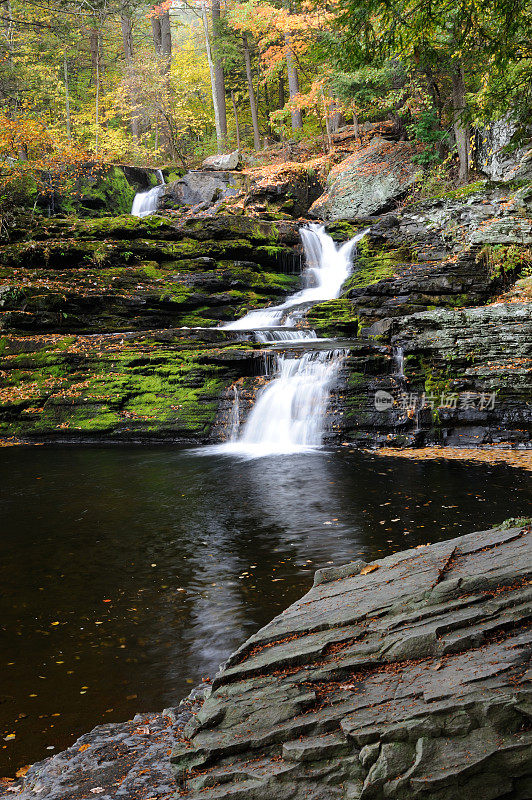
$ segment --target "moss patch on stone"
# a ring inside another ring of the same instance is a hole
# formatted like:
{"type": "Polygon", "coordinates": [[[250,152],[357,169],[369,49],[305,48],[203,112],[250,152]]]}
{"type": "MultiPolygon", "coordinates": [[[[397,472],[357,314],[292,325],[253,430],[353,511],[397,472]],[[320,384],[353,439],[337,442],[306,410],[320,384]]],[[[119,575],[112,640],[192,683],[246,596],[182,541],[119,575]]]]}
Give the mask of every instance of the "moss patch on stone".
{"type": "Polygon", "coordinates": [[[326,337],[345,336],[355,337],[358,333],[359,321],[353,307],[353,302],[345,298],[341,298],[320,303],[313,306],[306,315],[306,321],[310,328],[315,329],[318,335],[326,337]]]}

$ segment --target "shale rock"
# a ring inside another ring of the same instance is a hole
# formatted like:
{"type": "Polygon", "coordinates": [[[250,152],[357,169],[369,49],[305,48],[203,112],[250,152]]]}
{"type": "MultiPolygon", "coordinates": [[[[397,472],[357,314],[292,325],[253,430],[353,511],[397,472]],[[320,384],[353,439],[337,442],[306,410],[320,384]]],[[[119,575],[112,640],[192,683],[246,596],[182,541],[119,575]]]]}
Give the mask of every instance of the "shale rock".
{"type": "Polygon", "coordinates": [[[181,790],[178,795],[188,799],[315,800],[454,800],[465,795],[480,800],[524,800],[529,797],[532,775],[530,721],[532,690],[526,681],[531,635],[525,624],[530,615],[530,536],[526,529],[492,530],[398,553],[361,568],[359,563],[344,572],[323,573],[308,594],[254,635],[231,656],[214,681],[203,707],[184,729],[186,738],[175,747],[171,758],[181,790]]]}
{"type": "Polygon", "coordinates": [[[212,170],[194,170],[186,173],[182,178],[167,185],[162,195],[160,203],[162,208],[170,208],[175,205],[180,206],[184,205],[195,206],[201,203],[205,203],[209,206],[219,199],[237,194],[242,183],[240,173],[218,171],[212,170]]]}
{"type": "Polygon", "coordinates": [[[380,137],[375,137],[369,146],[347,158],[331,170],[328,177],[326,192],[314,202],[309,211],[310,216],[326,219],[337,219],[368,216],[385,210],[391,201],[403,194],[415,181],[420,172],[419,166],[413,163],[411,159],[416,153],[416,147],[410,143],[402,142],[390,142],[380,137]]]}

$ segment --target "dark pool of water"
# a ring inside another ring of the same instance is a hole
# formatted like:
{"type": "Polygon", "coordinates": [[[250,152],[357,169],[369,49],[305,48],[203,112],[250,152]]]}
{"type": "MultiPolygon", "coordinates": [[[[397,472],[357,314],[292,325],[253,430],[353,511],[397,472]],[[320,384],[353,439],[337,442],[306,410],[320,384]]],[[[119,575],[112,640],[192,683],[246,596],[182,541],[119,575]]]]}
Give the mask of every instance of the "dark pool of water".
{"type": "Polygon", "coordinates": [[[79,734],[104,721],[128,719],[138,710],[158,710],[176,703],[204,676],[212,675],[221,661],[241,642],[309,588],[315,568],[359,558],[372,559],[412,546],[488,527],[509,517],[530,513],[530,479],[525,473],[503,466],[392,460],[347,452],[279,457],[245,462],[221,456],[200,457],[171,449],[13,449],[1,451],[0,614],[0,774],[12,774],[18,768],[68,746],[79,734]]]}

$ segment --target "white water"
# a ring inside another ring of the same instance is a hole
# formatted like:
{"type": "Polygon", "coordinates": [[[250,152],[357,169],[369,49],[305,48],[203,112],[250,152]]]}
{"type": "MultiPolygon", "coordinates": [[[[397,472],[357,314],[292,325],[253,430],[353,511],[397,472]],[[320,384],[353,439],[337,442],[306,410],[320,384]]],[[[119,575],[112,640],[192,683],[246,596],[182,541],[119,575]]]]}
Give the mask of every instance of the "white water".
{"type": "MultiPolygon", "coordinates": [[[[240,400],[237,387],[233,387],[233,402],[228,423],[229,437],[224,444],[202,449],[197,452],[234,454],[250,457],[296,453],[314,450],[323,443],[327,406],[331,389],[347,351],[339,348],[329,350],[310,348],[300,355],[281,353],[275,355],[276,365],[275,377],[258,392],[255,402],[244,425],[240,426],[240,400]]],[[[241,319],[223,326],[227,329],[252,330],[257,341],[271,344],[286,343],[288,348],[293,342],[318,341],[315,331],[293,327],[314,303],[339,297],[342,285],[352,270],[352,256],[357,242],[366,234],[366,230],[338,248],[322,226],[312,225],[301,231],[307,266],[304,273],[305,288],[291,296],[281,305],[251,312],[241,319]]]]}
{"type": "Polygon", "coordinates": [[[277,376],[259,391],[249,416],[237,438],[233,435],[230,441],[216,449],[220,452],[233,453],[254,457],[277,454],[288,454],[312,450],[322,443],[325,416],[331,386],[338,373],[345,351],[341,350],[305,352],[300,358],[283,355],[278,356],[277,376]]]}
{"type": "Polygon", "coordinates": [[[159,184],[148,191],[136,194],[133,201],[131,215],[139,217],[143,217],[148,215],[157,211],[158,199],[164,188],[165,184],[164,177],[161,170],[156,170],[156,174],[159,184]]]}
{"type": "Polygon", "coordinates": [[[226,329],[253,330],[283,326],[288,327],[293,326],[301,317],[305,310],[313,304],[338,297],[343,284],[351,272],[352,264],[352,255],[357,243],[368,231],[362,232],[338,248],[331,237],[326,234],[324,227],[314,224],[301,230],[305,258],[307,266],[303,274],[304,289],[290,296],[282,305],[250,312],[242,318],[222,326],[226,329]]]}

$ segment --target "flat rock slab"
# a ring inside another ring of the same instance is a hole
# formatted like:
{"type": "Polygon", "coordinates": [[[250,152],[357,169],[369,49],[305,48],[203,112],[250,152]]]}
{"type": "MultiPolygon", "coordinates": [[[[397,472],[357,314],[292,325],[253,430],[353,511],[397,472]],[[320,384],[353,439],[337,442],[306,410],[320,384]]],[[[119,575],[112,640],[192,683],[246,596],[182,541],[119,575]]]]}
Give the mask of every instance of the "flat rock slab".
{"type": "Polygon", "coordinates": [[[257,800],[309,798],[355,800],[380,798],[448,800],[469,796],[478,800],[525,800],[532,797],[530,718],[532,695],[526,675],[531,636],[528,624],[531,604],[530,577],[532,562],[528,528],[481,532],[395,554],[370,565],[357,561],[345,568],[319,571],[311,591],[240,646],[216,677],[201,710],[190,719],[171,757],[180,789],[177,795],[192,800],[226,798],[257,800]]]}

